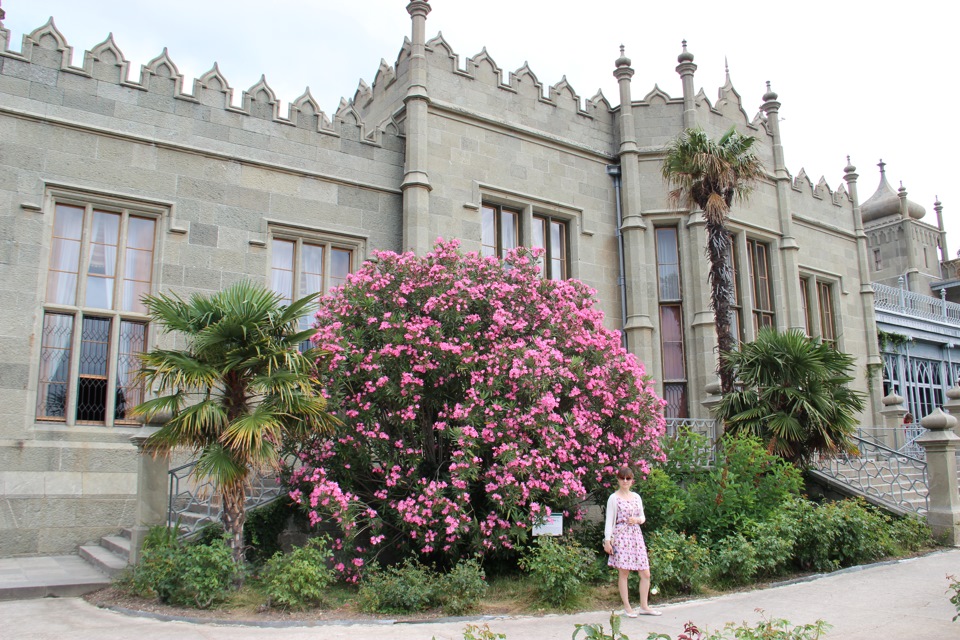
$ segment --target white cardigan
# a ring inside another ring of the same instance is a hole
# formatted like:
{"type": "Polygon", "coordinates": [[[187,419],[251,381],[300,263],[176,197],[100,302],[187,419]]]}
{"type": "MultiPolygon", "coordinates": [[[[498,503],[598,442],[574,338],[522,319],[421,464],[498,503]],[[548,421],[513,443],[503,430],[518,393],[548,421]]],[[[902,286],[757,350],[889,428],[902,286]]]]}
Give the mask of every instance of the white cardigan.
{"type": "MultiPolygon", "coordinates": [[[[616,523],[617,515],[617,494],[615,491],[608,499],[606,509],[606,514],[604,534],[604,542],[609,542],[612,538],[614,528],[616,523]]],[[[640,517],[645,520],[645,516],[644,512],[642,499],[639,494],[630,491],[630,499],[639,502],[640,506],[640,517]]]]}

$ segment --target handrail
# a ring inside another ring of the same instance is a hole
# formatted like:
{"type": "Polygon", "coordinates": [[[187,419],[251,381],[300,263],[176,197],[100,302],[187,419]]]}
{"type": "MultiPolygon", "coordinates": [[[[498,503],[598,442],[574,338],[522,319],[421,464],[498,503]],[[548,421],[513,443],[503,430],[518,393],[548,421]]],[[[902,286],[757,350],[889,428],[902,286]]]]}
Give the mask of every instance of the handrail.
{"type": "Polygon", "coordinates": [[[857,436],[852,436],[857,448],[857,454],[831,458],[818,458],[811,466],[811,471],[822,475],[861,494],[869,500],[880,503],[896,511],[925,514],[929,508],[928,491],[927,464],[925,460],[857,436]]]}
{"type": "MultiPolygon", "coordinates": [[[[215,483],[209,479],[198,479],[193,472],[197,461],[192,461],[169,470],[169,482],[168,525],[179,527],[181,531],[181,537],[190,537],[196,534],[205,526],[220,522],[222,514],[222,507],[215,483]]],[[[247,488],[245,505],[248,510],[270,503],[280,497],[284,493],[276,474],[258,471],[251,474],[247,488]]]]}

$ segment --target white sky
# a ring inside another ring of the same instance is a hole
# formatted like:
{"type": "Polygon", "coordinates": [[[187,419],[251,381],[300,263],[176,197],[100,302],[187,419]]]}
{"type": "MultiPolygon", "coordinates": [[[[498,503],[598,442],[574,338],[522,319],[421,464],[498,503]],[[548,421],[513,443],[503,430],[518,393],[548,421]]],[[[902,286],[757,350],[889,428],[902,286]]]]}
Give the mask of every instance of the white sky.
{"type": "MultiPolygon", "coordinates": [[[[441,32],[462,61],[485,47],[504,72],[519,69],[526,60],[544,86],[558,83],[564,75],[584,101],[600,89],[614,106],[620,101],[612,71],[622,43],[634,66],[633,97],[642,98],[655,83],[673,97],[682,95],[675,67],[681,39],[686,39],[699,67],[694,82],[713,102],[724,79],[724,57],[728,57],[732,80],[751,119],[758,109],[767,79],[779,95],[786,160],[793,176],[804,166],[815,184],[822,175],[834,190],[841,184],[847,153],[858,167],[861,202],[871,196],[880,180],[876,163],[883,157],[893,188],[902,180],[912,200],[927,208],[925,221],[936,224],[932,203],[937,194],[943,203],[950,256],[960,250],[960,179],[948,154],[959,141],[949,110],[957,104],[958,48],[955,41],[959,10],[945,1],[917,0],[907,3],[859,0],[784,2],[593,0],[587,3],[570,0],[434,0],[427,21],[427,38],[441,32]]],[[[45,23],[51,15],[74,50],[74,64],[82,65],[82,53],[112,34],[138,78],[139,68],[165,48],[189,82],[211,68],[215,60],[235,91],[235,101],[263,75],[285,106],[308,87],[328,116],[335,112],[342,96],[352,96],[360,78],[372,83],[382,57],[392,66],[411,24],[402,0],[2,0],[13,49],[19,51],[22,36],[45,23]]]]}

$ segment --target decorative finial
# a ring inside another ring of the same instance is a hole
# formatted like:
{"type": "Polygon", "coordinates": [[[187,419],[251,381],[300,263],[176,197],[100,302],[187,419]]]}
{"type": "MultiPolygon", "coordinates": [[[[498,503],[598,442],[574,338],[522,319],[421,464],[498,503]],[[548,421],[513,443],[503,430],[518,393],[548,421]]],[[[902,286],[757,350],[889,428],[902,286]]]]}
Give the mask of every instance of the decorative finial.
{"type": "MultiPolygon", "coordinates": [[[[0,20],[6,19],[5,18],[5,12],[1,7],[0,9],[0,20]]],[[[1,24],[0,26],[2,26],[1,24]]]]}
{"type": "Polygon", "coordinates": [[[847,165],[844,169],[844,173],[849,175],[850,174],[854,174],[856,171],[856,167],[852,163],[851,158],[848,154],[846,157],[847,161],[847,165]]]}
{"type": "Polygon", "coordinates": [[[616,67],[620,68],[623,67],[630,67],[631,61],[625,54],[625,47],[622,43],[620,46],[620,56],[615,62],[616,67]]]}
{"type": "Polygon", "coordinates": [[[625,55],[625,47],[622,43],[620,46],[620,52],[621,56],[625,55]]]}
{"type": "Polygon", "coordinates": [[[881,159],[877,166],[880,168],[881,176],[885,175],[885,167],[886,163],[881,159]]]}
{"type": "Polygon", "coordinates": [[[682,41],[682,53],[678,57],[678,62],[682,64],[685,63],[694,61],[694,55],[687,50],[687,42],[684,38],[682,41]]]}
{"type": "Polygon", "coordinates": [[[726,81],[728,85],[730,82],[730,72],[729,68],[728,59],[726,55],[725,56],[725,71],[726,81]]]}
{"type": "Polygon", "coordinates": [[[776,101],[779,95],[771,89],[771,82],[768,80],[766,83],[767,92],[761,97],[765,102],[769,102],[776,101]]]}

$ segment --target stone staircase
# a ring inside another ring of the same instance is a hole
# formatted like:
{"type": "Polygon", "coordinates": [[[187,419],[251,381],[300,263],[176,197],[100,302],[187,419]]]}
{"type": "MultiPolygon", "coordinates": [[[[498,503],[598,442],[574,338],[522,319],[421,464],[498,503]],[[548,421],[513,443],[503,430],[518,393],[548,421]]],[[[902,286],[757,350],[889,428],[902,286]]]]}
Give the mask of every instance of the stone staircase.
{"type": "Polygon", "coordinates": [[[102,537],[98,544],[81,545],[78,549],[78,554],[82,558],[109,577],[113,578],[128,566],[130,557],[131,529],[123,528],[119,535],[110,535],[102,537]]]}
{"type": "MultiPolygon", "coordinates": [[[[892,456],[869,457],[832,460],[822,463],[819,468],[811,468],[811,475],[838,492],[852,496],[859,496],[871,503],[902,515],[910,514],[923,515],[927,512],[927,498],[928,490],[923,463],[908,457],[892,456]]],[[[958,484],[960,484],[960,465],[958,465],[958,484]]]]}

